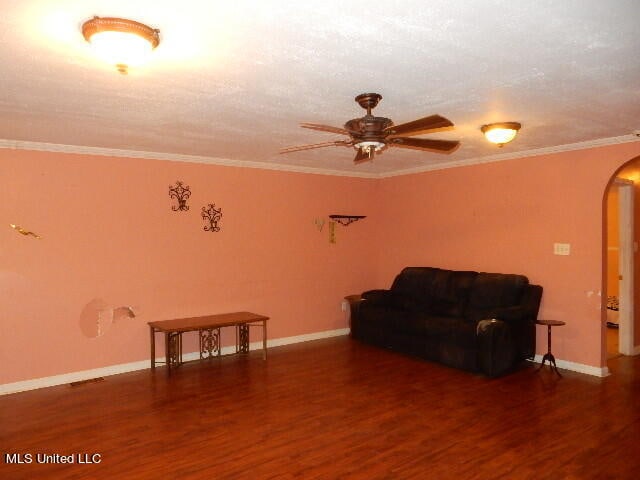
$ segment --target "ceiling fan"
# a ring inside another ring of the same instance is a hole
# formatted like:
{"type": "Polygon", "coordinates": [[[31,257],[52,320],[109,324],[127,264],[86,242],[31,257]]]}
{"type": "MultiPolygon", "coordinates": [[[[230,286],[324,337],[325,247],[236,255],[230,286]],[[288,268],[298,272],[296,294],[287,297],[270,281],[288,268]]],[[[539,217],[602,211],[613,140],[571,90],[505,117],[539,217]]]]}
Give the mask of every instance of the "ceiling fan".
{"type": "Polygon", "coordinates": [[[395,125],[389,118],[372,116],[371,111],[383,97],[376,93],[365,93],[355,97],[355,101],[368,112],[364,117],[352,119],[345,123],[343,128],[311,123],[300,123],[301,127],[325,132],[348,135],[349,140],[337,140],[320,143],[289,147],[281,149],[279,153],[288,153],[330,146],[342,146],[355,148],[357,153],[354,159],[355,164],[373,160],[375,153],[380,153],[387,147],[398,147],[449,154],[459,147],[460,142],[456,141],[415,138],[407,138],[412,136],[434,132],[454,126],[452,122],[439,115],[433,115],[399,125],[395,125]]]}

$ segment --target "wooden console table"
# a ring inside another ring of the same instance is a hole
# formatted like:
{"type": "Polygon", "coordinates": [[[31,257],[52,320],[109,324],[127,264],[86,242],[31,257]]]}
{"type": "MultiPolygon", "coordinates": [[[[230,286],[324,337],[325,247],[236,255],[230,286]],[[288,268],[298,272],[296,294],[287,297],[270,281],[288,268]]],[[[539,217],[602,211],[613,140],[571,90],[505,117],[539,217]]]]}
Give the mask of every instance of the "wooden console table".
{"type": "Polygon", "coordinates": [[[267,338],[266,323],[269,317],[248,312],[231,313],[149,322],[151,354],[151,368],[155,369],[156,362],[155,357],[155,333],[164,333],[165,347],[165,362],[168,374],[176,367],[182,364],[182,333],[193,331],[199,331],[200,359],[210,358],[221,355],[220,328],[231,326],[236,326],[236,353],[249,353],[249,327],[261,326],[263,331],[263,359],[266,360],[267,346],[267,338]]]}

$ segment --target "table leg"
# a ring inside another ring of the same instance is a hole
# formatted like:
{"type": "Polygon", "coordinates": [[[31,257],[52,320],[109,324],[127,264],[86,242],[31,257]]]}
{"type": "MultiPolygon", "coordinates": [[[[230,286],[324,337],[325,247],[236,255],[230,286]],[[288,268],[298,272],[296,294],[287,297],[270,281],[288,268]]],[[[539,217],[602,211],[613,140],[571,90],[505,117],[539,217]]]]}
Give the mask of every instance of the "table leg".
{"type": "Polygon", "coordinates": [[[548,351],[544,355],[542,359],[541,364],[536,371],[540,371],[544,365],[548,359],[551,369],[560,377],[562,377],[557,367],[554,356],[551,352],[551,327],[552,326],[548,325],[548,351]]]}
{"type": "Polygon", "coordinates": [[[199,330],[200,346],[200,359],[211,359],[216,353],[218,357],[221,356],[220,331],[220,328],[210,328],[208,329],[203,329],[199,330]]]}
{"type": "Polygon", "coordinates": [[[263,360],[266,360],[267,354],[267,331],[266,320],[263,320],[263,360]]]}
{"type": "Polygon", "coordinates": [[[170,334],[169,332],[165,332],[165,362],[167,375],[171,374],[170,373],[171,365],[171,357],[170,338],[170,334]]]}
{"type": "Polygon", "coordinates": [[[150,358],[151,365],[151,369],[155,371],[155,328],[150,326],[150,340],[151,360],[150,358]]]}
{"type": "Polygon", "coordinates": [[[249,326],[246,324],[238,324],[237,328],[239,340],[239,353],[249,353],[249,326]]]}

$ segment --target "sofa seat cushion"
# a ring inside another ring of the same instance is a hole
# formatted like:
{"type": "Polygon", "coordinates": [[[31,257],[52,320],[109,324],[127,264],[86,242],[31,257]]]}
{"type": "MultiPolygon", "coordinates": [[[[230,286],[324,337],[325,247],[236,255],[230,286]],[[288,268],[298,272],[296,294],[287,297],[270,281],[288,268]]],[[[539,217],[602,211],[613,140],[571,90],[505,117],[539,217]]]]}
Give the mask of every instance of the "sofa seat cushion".
{"type": "Polygon", "coordinates": [[[464,347],[474,348],[476,345],[476,332],[475,325],[470,324],[466,319],[459,317],[438,316],[421,313],[412,313],[403,317],[399,316],[394,318],[393,325],[395,331],[402,334],[431,339],[436,339],[440,342],[448,343],[452,342],[464,347]]]}
{"type": "Polygon", "coordinates": [[[362,297],[370,305],[410,311],[419,311],[424,310],[425,306],[424,303],[412,296],[391,290],[370,290],[363,293],[362,297]]]}
{"type": "Polygon", "coordinates": [[[495,319],[510,322],[519,322],[526,318],[526,310],[521,306],[510,306],[512,307],[481,308],[468,308],[464,317],[469,321],[476,324],[480,321],[485,320],[495,319]]]}
{"type": "Polygon", "coordinates": [[[362,322],[361,323],[364,328],[372,327],[377,328],[392,329],[397,319],[404,319],[410,314],[402,310],[380,305],[366,301],[363,301],[360,306],[362,318],[367,319],[362,322]]]}

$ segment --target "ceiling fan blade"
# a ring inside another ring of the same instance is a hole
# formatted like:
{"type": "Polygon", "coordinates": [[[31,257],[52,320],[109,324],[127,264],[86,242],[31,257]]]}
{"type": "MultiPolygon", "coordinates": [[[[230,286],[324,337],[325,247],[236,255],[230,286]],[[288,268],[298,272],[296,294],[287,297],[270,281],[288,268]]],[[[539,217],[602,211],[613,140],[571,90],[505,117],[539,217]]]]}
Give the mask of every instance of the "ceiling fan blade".
{"type": "Polygon", "coordinates": [[[330,146],[350,146],[352,142],[341,140],[336,141],[332,141],[314,144],[310,144],[298,146],[287,147],[280,150],[279,154],[289,153],[325,147],[330,146]]]}
{"type": "Polygon", "coordinates": [[[320,131],[348,135],[349,133],[345,128],[335,127],[327,125],[308,123],[302,123],[299,125],[303,128],[305,128],[320,131]]]}
{"type": "Polygon", "coordinates": [[[421,150],[432,151],[439,153],[451,153],[459,147],[460,143],[459,141],[440,140],[432,139],[423,139],[399,137],[389,140],[389,144],[392,146],[421,150]]]}
{"type": "Polygon", "coordinates": [[[416,135],[455,126],[450,120],[436,114],[413,121],[398,125],[393,125],[383,130],[390,135],[416,135]]]}

